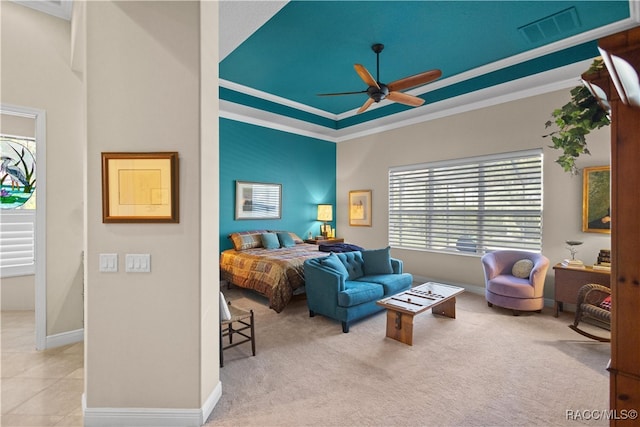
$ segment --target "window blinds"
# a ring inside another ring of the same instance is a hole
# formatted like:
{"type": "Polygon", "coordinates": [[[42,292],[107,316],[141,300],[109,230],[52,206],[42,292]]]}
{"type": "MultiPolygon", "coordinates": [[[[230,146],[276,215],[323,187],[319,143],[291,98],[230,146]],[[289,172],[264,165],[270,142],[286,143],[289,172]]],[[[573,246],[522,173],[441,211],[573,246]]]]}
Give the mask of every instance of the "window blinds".
{"type": "Polygon", "coordinates": [[[0,273],[1,277],[8,277],[22,275],[35,274],[34,248],[35,246],[35,224],[36,214],[35,210],[21,210],[10,212],[3,212],[1,216],[0,227],[0,273]]]}
{"type": "Polygon", "coordinates": [[[516,249],[541,251],[542,215],[542,150],[529,151],[393,168],[389,171],[389,241],[391,246],[404,248],[479,254],[498,249],[516,249]]]}

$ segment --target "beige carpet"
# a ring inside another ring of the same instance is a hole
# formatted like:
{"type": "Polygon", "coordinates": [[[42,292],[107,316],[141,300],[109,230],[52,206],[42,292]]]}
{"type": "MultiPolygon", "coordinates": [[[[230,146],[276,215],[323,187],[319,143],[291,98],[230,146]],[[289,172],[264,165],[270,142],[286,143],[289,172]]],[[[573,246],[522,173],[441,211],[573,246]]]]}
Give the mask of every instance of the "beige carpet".
{"type": "Polygon", "coordinates": [[[568,420],[567,412],[606,410],[608,406],[608,374],[605,368],[610,357],[610,346],[584,338],[566,327],[573,319],[569,312],[555,319],[548,308],[541,314],[530,314],[514,317],[510,311],[488,307],[483,297],[466,292],[457,298],[457,320],[425,313],[415,318],[413,347],[385,338],[386,314],[382,312],[352,325],[348,334],[343,334],[339,322],[320,316],[309,318],[305,300],[294,301],[280,315],[269,309],[265,299],[245,290],[233,288],[223,292],[238,307],[253,308],[256,314],[257,355],[252,358],[249,343],[225,351],[225,366],[221,368],[222,396],[206,425],[211,426],[553,426],[608,425],[606,420],[568,420]]]}

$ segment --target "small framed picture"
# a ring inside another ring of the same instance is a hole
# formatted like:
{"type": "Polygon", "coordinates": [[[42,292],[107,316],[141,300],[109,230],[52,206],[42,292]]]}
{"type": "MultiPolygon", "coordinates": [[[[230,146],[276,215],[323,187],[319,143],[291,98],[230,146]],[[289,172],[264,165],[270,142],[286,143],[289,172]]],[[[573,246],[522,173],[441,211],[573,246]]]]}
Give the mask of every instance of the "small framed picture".
{"type": "Polygon", "coordinates": [[[372,190],[355,190],[349,192],[349,226],[372,226],[372,190]]]}
{"type": "Polygon", "coordinates": [[[236,201],[235,220],[250,219],[281,219],[281,184],[277,184],[253,182],[236,181],[236,201]]]}
{"type": "Polygon", "coordinates": [[[610,198],[610,166],[602,166],[598,167],[587,167],[583,169],[583,199],[582,232],[611,233],[610,198]]]}
{"type": "Polygon", "coordinates": [[[151,152],[147,153],[137,152],[103,152],[102,157],[102,181],[103,223],[179,223],[178,152],[151,152]]]}

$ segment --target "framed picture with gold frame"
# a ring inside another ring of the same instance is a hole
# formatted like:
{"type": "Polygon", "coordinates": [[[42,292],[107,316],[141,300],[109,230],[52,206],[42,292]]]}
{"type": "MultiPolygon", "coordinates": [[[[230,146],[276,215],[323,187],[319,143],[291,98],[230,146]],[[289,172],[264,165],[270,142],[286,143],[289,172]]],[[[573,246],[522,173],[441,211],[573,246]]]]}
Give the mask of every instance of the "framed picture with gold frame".
{"type": "Polygon", "coordinates": [[[372,226],[372,190],[355,190],[349,192],[349,226],[372,226]]]}
{"type": "Polygon", "coordinates": [[[178,152],[102,152],[102,189],[103,223],[179,223],[179,189],[178,152]]]}
{"type": "Polygon", "coordinates": [[[601,166],[597,167],[587,167],[583,169],[583,199],[582,232],[611,233],[610,200],[610,166],[601,166]]]}

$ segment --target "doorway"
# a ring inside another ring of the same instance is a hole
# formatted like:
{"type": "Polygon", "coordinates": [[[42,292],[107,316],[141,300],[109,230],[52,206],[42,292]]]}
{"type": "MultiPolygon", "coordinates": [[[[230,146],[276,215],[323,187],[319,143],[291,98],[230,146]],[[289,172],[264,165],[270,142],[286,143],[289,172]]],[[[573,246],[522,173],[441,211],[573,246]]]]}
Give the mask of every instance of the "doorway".
{"type": "Polygon", "coordinates": [[[44,350],[47,345],[47,312],[46,289],[46,178],[46,134],[46,112],[42,110],[4,104],[0,104],[0,113],[5,116],[30,119],[34,120],[34,136],[36,147],[35,162],[37,166],[37,175],[41,178],[37,181],[35,222],[34,245],[34,258],[35,262],[34,287],[35,302],[34,306],[35,316],[35,345],[37,350],[44,350]]]}

